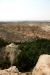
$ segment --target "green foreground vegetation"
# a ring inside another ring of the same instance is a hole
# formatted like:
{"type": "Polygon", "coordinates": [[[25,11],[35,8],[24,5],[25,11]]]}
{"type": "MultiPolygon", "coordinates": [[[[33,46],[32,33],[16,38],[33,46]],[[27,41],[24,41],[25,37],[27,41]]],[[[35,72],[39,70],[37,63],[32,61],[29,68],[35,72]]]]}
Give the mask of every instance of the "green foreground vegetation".
{"type": "MultiPolygon", "coordinates": [[[[38,59],[41,54],[50,54],[50,40],[44,39],[33,39],[32,41],[28,42],[21,43],[19,44],[19,48],[21,51],[21,52],[18,56],[18,61],[13,65],[16,65],[19,70],[19,71],[23,72],[32,70],[32,69],[36,64],[38,59]]],[[[0,47],[2,47],[8,45],[8,42],[3,42],[3,40],[1,41],[0,39],[0,47]]],[[[16,59],[15,58],[15,60],[16,60],[16,59]]]]}
{"type": "Polygon", "coordinates": [[[41,54],[50,54],[50,40],[44,39],[34,39],[33,41],[29,42],[25,42],[19,45],[19,49],[23,50],[22,51],[18,57],[18,67],[20,71],[27,71],[32,70],[32,69],[36,64],[38,59],[41,54]]]}

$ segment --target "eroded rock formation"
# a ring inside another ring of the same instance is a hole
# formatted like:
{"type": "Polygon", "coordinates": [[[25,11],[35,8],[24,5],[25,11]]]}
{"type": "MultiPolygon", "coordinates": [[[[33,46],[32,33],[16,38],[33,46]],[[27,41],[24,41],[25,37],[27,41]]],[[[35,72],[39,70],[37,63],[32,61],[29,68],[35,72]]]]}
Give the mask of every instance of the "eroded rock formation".
{"type": "Polygon", "coordinates": [[[15,63],[17,62],[17,57],[20,53],[22,51],[18,49],[18,45],[16,45],[13,43],[10,44],[0,50],[0,68],[2,69],[7,68],[11,66],[16,65],[15,63]]]}
{"type": "Polygon", "coordinates": [[[15,60],[15,58],[17,62],[17,57],[20,53],[22,51],[18,49],[18,45],[13,44],[15,43],[10,43],[12,44],[7,45],[5,49],[5,52],[10,61],[11,65],[13,65],[15,60]]]}
{"type": "Polygon", "coordinates": [[[45,38],[50,39],[50,22],[17,22],[19,23],[15,22],[14,23],[12,22],[8,23],[6,22],[4,23],[0,23],[0,38],[4,39],[5,40],[11,41],[12,43],[12,41],[15,42],[20,42],[29,41],[30,39],[30,41],[38,36],[40,38],[45,38]]]}
{"type": "Polygon", "coordinates": [[[45,54],[40,56],[38,61],[35,67],[32,72],[32,75],[50,75],[50,55],[45,54]]]}

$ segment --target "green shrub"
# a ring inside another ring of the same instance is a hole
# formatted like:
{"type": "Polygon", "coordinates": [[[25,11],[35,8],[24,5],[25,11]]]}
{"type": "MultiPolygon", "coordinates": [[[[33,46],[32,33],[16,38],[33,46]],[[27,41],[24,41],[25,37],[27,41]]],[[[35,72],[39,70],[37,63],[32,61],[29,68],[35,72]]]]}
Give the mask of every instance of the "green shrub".
{"type": "MultiPolygon", "coordinates": [[[[16,42],[14,43],[19,45],[19,50],[21,50],[21,52],[18,56],[17,61],[16,58],[13,65],[16,65],[18,67],[19,71],[24,72],[32,70],[32,69],[36,64],[38,59],[41,54],[50,54],[50,40],[44,39],[35,39],[33,40],[28,42],[20,43],[22,42],[18,43],[16,43],[16,42]]],[[[10,44],[10,43],[2,39],[0,39],[0,67],[5,68],[9,67],[11,65],[9,59],[10,58],[5,58],[4,60],[4,53],[3,55],[4,48],[2,51],[2,47],[4,47],[9,44],[10,44]],[[1,53],[2,53],[2,54],[1,55],[1,53]]]]}
{"type": "Polygon", "coordinates": [[[23,50],[22,51],[18,57],[17,68],[18,66],[19,71],[26,72],[24,71],[29,71],[30,70],[35,66],[38,59],[41,54],[50,54],[50,40],[44,39],[34,39],[34,40],[30,42],[26,42],[19,45],[19,49],[23,50]]]}
{"type": "Polygon", "coordinates": [[[0,38],[0,48],[4,47],[10,43],[0,38]]]}
{"type": "Polygon", "coordinates": [[[5,51],[5,48],[4,47],[9,44],[9,42],[4,40],[0,38],[0,68],[2,69],[10,67],[10,62],[8,58],[6,57],[4,49],[5,51]]]}

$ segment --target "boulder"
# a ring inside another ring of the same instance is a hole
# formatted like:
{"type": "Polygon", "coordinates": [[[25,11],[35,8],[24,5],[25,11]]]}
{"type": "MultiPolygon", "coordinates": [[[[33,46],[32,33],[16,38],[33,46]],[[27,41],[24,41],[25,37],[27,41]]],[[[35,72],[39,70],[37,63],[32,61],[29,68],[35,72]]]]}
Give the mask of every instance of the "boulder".
{"type": "Polygon", "coordinates": [[[50,75],[50,55],[46,54],[44,54],[40,56],[36,65],[32,72],[32,75],[50,75]]]}

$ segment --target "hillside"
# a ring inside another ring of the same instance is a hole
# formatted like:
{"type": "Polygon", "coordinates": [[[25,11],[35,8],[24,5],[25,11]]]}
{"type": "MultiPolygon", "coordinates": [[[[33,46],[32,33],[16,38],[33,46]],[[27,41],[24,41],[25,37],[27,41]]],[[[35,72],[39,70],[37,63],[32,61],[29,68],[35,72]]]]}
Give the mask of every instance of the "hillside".
{"type": "Polygon", "coordinates": [[[32,39],[37,37],[50,39],[50,22],[0,22],[0,38],[3,38],[5,40],[17,42],[21,42],[25,41],[32,40],[32,39]]]}

